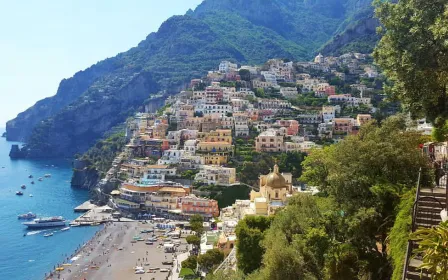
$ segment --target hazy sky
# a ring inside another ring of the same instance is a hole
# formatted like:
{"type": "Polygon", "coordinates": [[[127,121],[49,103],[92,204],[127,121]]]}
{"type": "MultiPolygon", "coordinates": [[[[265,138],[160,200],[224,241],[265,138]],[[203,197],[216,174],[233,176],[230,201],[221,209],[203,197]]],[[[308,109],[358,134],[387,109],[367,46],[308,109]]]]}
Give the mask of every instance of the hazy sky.
{"type": "Polygon", "coordinates": [[[150,33],[157,30],[161,23],[173,15],[183,14],[190,8],[194,8],[203,0],[40,0],[18,1],[0,0],[0,127],[4,127],[6,121],[13,118],[20,112],[31,106],[38,100],[55,94],[60,81],[64,78],[69,78],[76,72],[85,68],[105,58],[114,56],[136,45],[150,33]]]}

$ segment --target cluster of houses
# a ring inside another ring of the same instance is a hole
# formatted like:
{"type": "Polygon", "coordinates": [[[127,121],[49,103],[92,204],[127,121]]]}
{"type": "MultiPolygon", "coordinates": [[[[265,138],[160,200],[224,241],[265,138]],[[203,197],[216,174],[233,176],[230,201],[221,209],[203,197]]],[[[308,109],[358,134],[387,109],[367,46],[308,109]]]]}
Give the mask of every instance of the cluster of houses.
{"type": "MultiPolygon", "coordinates": [[[[137,113],[132,120],[128,121],[126,134],[130,141],[107,175],[107,179],[114,178],[122,182],[119,190],[113,193],[115,206],[126,211],[142,211],[183,215],[201,214],[207,217],[217,217],[220,212],[216,201],[194,195],[191,186],[192,182],[208,185],[227,186],[238,185],[236,169],[227,165],[236,153],[237,139],[243,139],[246,146],[251,138],[254,151],[272,153],[291,152],[308,152],[320,146],[315,143],[315,139],[322,138],[337,140],[357,132],[360,126],[371,120],[371,114],[358,114],[356,118],[341,116],[341,108],[364,106],[374,111],[370,98],[361,95],[370,90],[363,85],[355,84],[349,86],[361,92],[360,96],[356,97],[349,94],[337,94],[336,88],[323,79],[312,75],[308,70],[330,72],[342,80],[349,74],[372,78],[378,75],[373,66],[362,66],[367,56],[359,54],[348,54],[340,57],[325,57],[318,55],[313,62],[287,62],[277,59],[270,60],[263,66],[242,66],[226,61],[221,62],[217,71],[211,71],[202,79],[192,79],[188,89],[166,99],[166,106],[157,113],[137,113]],[[313,93],[316,97],[329,99],[327,104],[315,111],[303,110],[292,105],[290,101],[305,93],[313,93]],[[277,92],[276,96],[259,96],[260,89],[277,92]],[[349,71],[341,72],[336,71],[343,65],[349,71]],[[314,126],[315,135],[309,133],[309,126],[314,126]]],[[[286,198],[294,192],[290,174],[280,174],[277,165],[270,174],[260,177],[260,191],[251,193],[250,201],[238,201],[239,213],[270,214],[286,203],[286,198]]]]}

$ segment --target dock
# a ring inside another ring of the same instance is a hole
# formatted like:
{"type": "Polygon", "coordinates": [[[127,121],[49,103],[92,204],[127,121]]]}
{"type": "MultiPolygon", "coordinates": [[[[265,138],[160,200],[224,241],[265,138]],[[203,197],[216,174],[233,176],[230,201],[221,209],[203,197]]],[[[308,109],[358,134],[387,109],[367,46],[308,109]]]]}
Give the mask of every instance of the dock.
{"type": "Polygon", "coordinates": [[[107,206],[97,206],[93,204],[92,203],[93,207],[92,208],[70,223],[71,226],[82,226],[97,225],[111,221],[112,221],[112,213],[113,209],[111,207],[107,206]]]}
{"type": "Polygon", "coordinates": [[[90,200],[89,200],[74,208],[74,212],[87,212],[97,207],[96,205],[91,203],[90,200]]]}

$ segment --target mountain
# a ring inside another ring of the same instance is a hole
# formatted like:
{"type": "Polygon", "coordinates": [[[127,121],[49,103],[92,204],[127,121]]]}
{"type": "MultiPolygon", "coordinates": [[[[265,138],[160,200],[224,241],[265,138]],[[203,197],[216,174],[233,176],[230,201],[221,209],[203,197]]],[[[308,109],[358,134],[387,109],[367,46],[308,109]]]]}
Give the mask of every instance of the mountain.
{"type": "MultiPolygon", "coordinates": [[[[370,0],[205,0],[194,11],[190,10],[183,16],[174,16],[163,23],[157,32],[151,33],[135,47],[112,58],[106,59],[62,81],[55,96],[43,99],[7,123],[7,140],[19,140],[28,143],[19,156],[36,157],[63,157],[84,152],[107,131],[123,121],[136,110],[152,95],[163,90],[170,94],[182,89],[191,78],[201,77],[211,69],[215,69],[221,60],[229,60],[240,63],[258,64],[275,57],[303,60],[311,59],[321,47],[342,30],[346,30],[361,11],[370,6],[370,0]]],[[[163,101],[158,99],[150,100],[155,106],[163,101]]]]}

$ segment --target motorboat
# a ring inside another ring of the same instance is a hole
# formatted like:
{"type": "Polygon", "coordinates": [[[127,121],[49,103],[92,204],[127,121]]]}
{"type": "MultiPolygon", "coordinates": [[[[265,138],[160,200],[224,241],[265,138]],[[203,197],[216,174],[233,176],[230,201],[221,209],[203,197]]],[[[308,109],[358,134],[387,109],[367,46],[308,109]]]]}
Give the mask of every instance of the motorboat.
{"type": "Polygon", "coordinates": [[[21,187],[22,189],[26,189],[26,185],[21,185],[21,187]]]}
{"type": "Polygon", "coordinates": [[[45,174],[44,177],[47,178],[51,177],[51,174],[45,174]]]}
{"type": "Polygon", "coordinates": [[[29,175],[28,178],[33,178],[33,175],[29,175]]]}
{"type": "Polygon", "coordinates": [[[41,228],[54,227],[58,227],[65,226],[66,222],[64,218],[60,216],[56,216],[58,217],[52,217],[35,219],[35,221],[22,223],[24,225],[28,227],[29,228],[41,228]]]}
{"type": "Polygon", "coordinates": [[[44,237],[48,237],[53,236],[53,233],[47,233],[49,234],[44,234],[44,237]]]}
{"type": "Polygon", "coordinates": [[[18,219],[34,219],[38,216],[37,215],[31,212],[29,212],[25,214],[18,215],[18,219]]]}
{"type": "Polygon", "coordinates": [[[30,193],[29,197],[33,197],[32,193],[31,195],[30,193]]]}
{"type": "Polygon", "coordinates": [[[66,231],[70,229],[70,227],[64,227],[66,228],[62,228],[61,231],[66,231]]]}
{"type": "Polygon", "coordinates": [[[43,179],[44,178],[40,177],[39,176],[38,181],[43,181],[43,179]]]}
{"type": "Polygon", "coordinates": [[[18,192],[17,190],[16,195],[22,196],[23,194],[23,192],[19,191],[18,192]]]}

